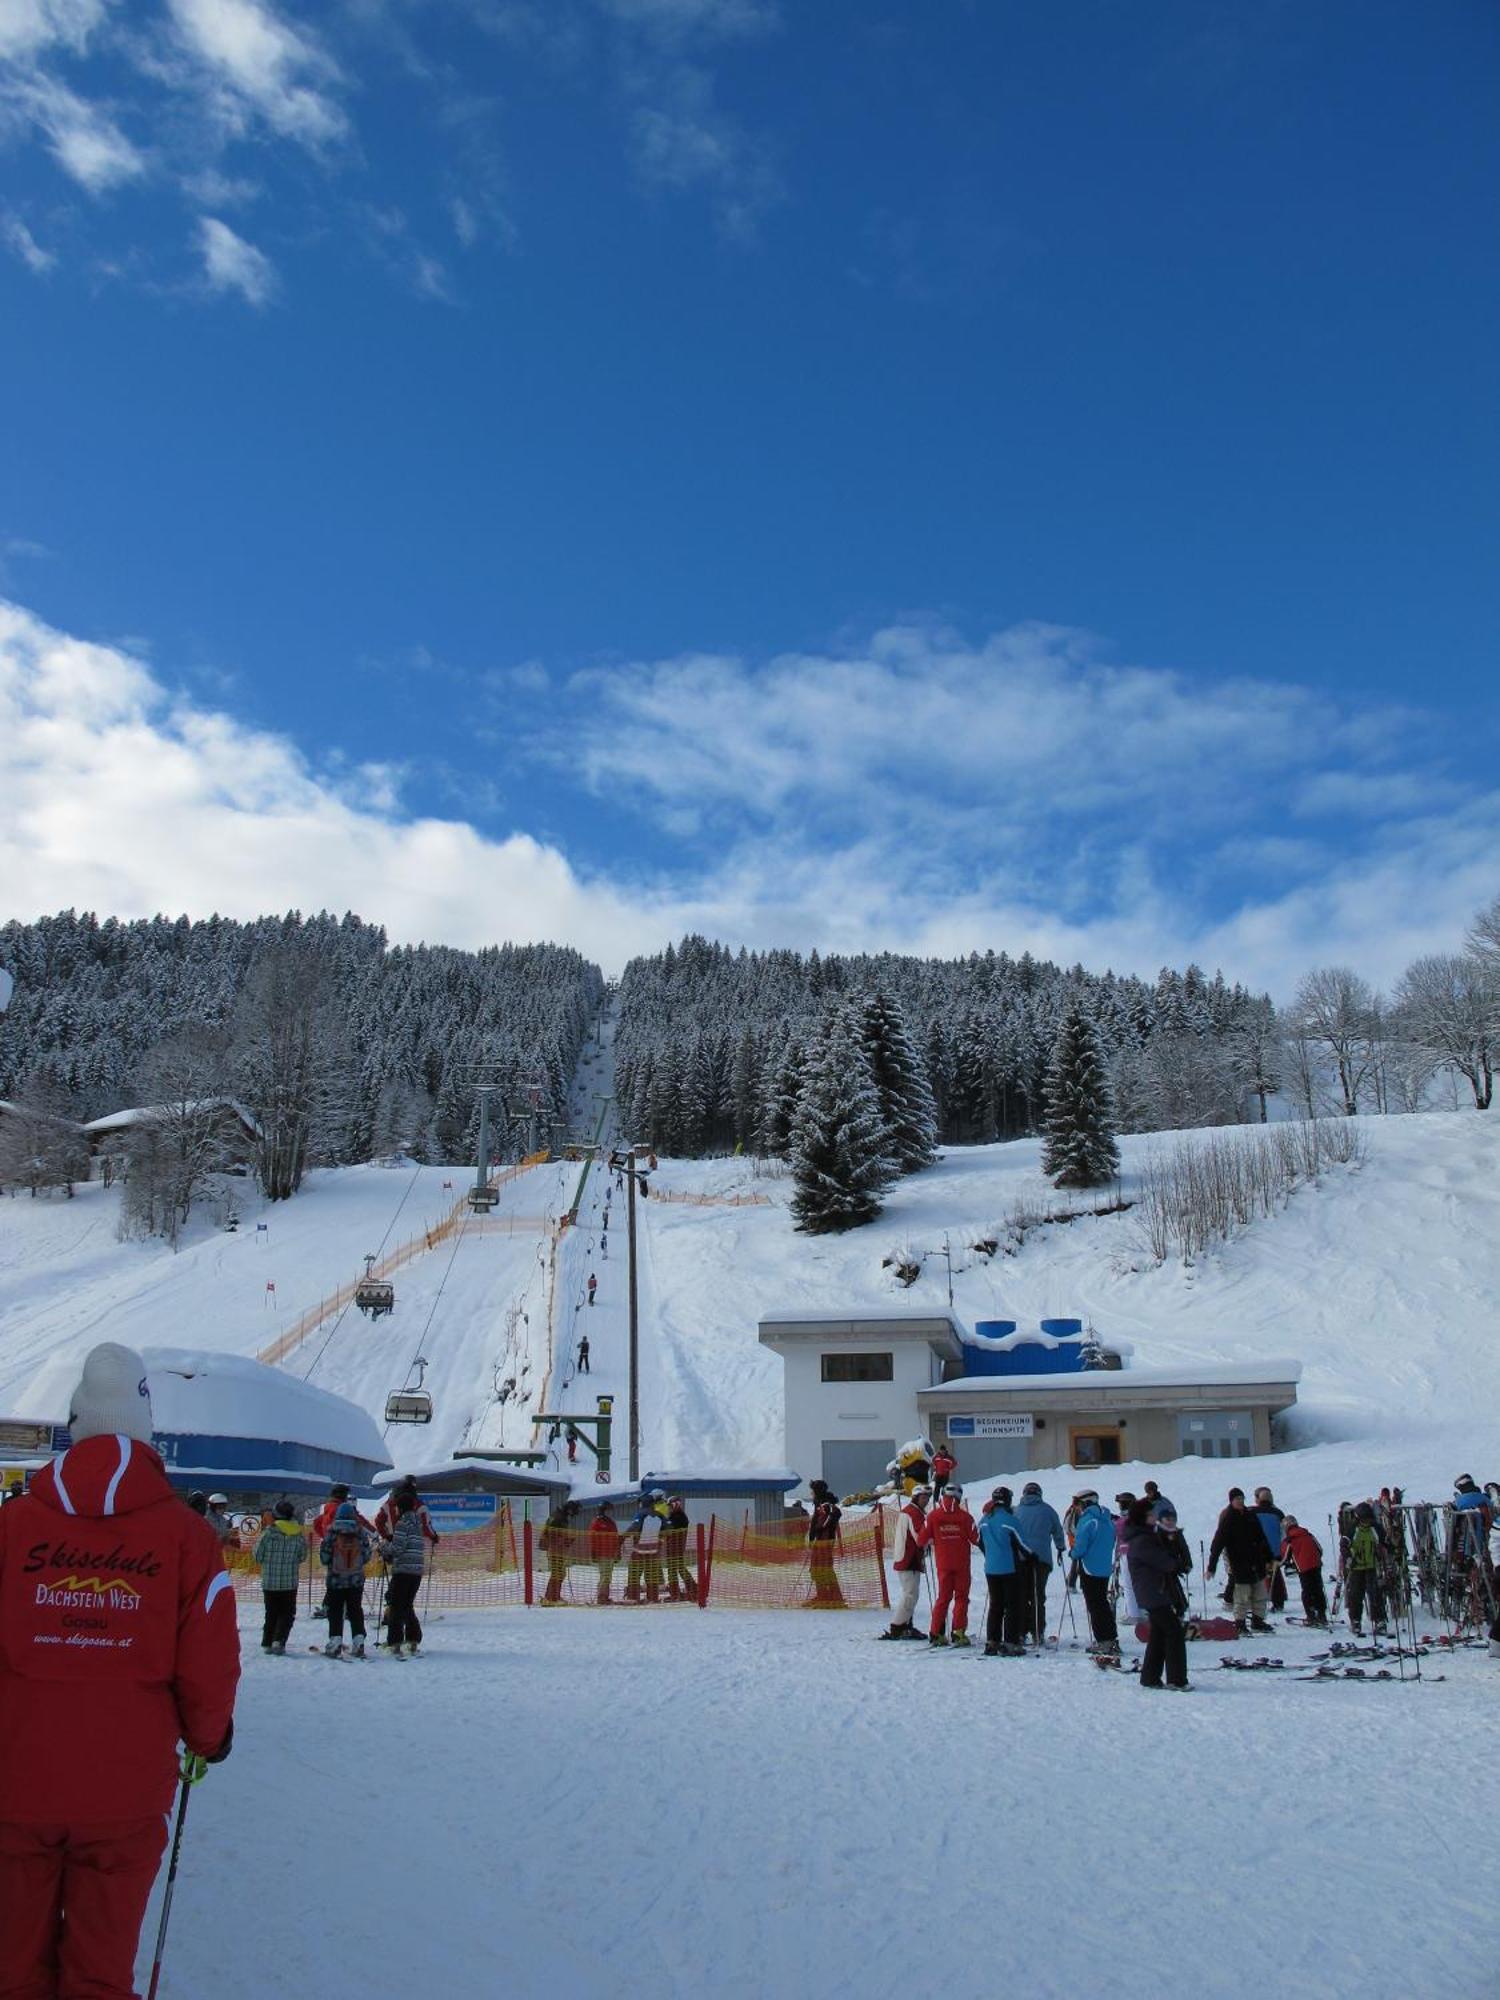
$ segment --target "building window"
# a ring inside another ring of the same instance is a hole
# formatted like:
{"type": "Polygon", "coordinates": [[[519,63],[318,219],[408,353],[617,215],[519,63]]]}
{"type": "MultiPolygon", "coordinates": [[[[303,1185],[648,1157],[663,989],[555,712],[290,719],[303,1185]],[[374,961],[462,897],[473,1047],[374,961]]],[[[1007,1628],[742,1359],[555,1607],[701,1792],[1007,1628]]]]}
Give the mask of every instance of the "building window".
{"type": "Polygon", "coordinates": [[[1118,1430],[1088,1429],[1074,1428],[1070,1433],[1070,1456],[1073,1467],[1085,1469],[1121,1464],[1121,1441],[1118,1430]]]}
{"type": "Polygon", "coordinates": [[[824,1353],[821,1358],[821,1378],[824,1383],[893,1381],[893,1355],[889,1352],[844,1352],[840,1353],[824,1353]]]}

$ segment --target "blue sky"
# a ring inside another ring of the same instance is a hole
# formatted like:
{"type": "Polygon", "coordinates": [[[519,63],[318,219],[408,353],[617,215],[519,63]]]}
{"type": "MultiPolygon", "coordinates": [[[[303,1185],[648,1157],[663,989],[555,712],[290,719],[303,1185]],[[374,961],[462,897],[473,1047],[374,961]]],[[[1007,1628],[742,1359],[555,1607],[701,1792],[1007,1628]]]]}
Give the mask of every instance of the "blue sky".
{"type": "Polygon", "coordinates": [[[1031,949],[1144,971],[1189,955],[1284,990],[1309,963],[1343,956],[1384,980],[1418,950],[1446,948],[1500,884],[1495,695],[1500,18],[1488,4],[1011,4],[979,0],[0,0],[0,739],[0,872],[6,911],[352,905],[406,937],[566,936],[612,966],[688,924],[753,944],[1031,949]]]}

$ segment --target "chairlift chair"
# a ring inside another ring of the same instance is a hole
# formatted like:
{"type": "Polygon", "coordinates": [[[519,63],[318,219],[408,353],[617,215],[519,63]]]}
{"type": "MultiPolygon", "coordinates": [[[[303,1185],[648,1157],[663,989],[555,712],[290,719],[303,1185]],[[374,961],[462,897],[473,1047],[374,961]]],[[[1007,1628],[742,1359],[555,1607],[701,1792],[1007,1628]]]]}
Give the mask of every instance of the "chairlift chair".
{"type": "Polygon", "coordinates": [[[468,1202],[471,1212],[476,1214],[485,1213],[498,1205],[499,1195],[498,1189],[485,1184],[473,1186],[469,1191],[468,1202]]]}
{"type": "Polygon", "coordinates": [[[421,1390],[400,1390],[388,1395],[385,1411],[385,1423],[429,1423],[432,1419],[432,1400],[430,1394],[421,1390]]]}
{"type": "Polygon", "coordinates": [[[393,1311],[395,1300],[394,1289],[389,1281],[375,1278],[371,1273],[375,1257],[367,1254],[365,1277],[356,1285],[355,1306],[373,1320],[393,1311]]]}

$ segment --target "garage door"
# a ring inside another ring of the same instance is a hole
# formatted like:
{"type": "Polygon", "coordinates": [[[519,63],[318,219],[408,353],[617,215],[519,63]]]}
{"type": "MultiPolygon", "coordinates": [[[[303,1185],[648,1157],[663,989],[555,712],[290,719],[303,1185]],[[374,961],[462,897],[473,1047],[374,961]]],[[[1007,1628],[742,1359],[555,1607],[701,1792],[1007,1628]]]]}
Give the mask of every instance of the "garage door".
{"type": "Polygon", "coordinates": [[[822,1446],[822,1477],[836,1495],[869,1492],[886,1478],[886,1469],[895,1456],[895,1439],[878,1440],[824,1440],[822,1446]]]}

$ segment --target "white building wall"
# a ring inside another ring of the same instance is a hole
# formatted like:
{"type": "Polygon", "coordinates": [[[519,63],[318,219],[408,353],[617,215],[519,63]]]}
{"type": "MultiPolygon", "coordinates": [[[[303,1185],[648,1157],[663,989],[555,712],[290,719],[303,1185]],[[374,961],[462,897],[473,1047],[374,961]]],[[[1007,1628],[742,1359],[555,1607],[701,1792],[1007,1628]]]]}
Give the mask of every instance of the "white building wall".
{"type": "Polygon", "coordinates": [[[823,1382],[822,1359],[823,1352],[848,1352],[854,1343],[830,1341],[826,1349],[815,1342],[788,1344],[783,1353],[785,1372],[785,1445],[787,1466],[802,1475],[801,1495],[812,1478],[824,1476],[824,1442],[887,1441],[892,1448],[919,1434],[916,1393],[933,1385],[939,1371],[935,1355],[926,1341],[883,1343],[874,1338],[857,1343],[857,1352],[892,1354],[891,1381],[823,1382]]]}

